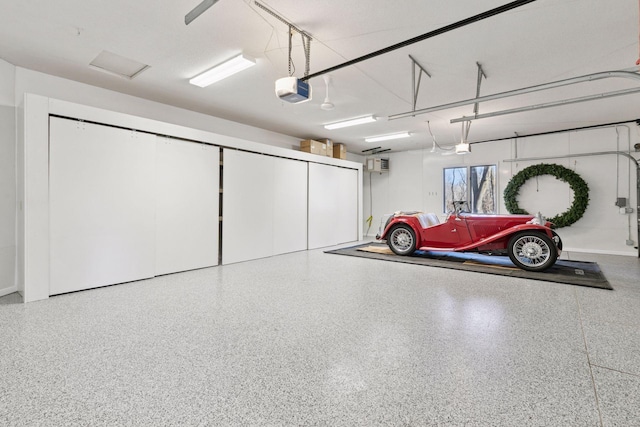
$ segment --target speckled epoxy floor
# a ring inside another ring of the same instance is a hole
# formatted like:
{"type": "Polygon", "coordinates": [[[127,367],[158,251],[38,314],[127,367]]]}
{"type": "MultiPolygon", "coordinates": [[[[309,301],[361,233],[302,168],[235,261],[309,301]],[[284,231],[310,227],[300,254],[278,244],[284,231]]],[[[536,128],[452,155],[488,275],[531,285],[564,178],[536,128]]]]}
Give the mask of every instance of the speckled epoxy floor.
{"type": "Polygon", "coordinates": [[[321,251],[310,251],[171,275],[143,281],[54,297],[45,301],[21,304],[15,293],[0,299],[0,426],[307,426],[629,426],[640,425],[640,261],[633,257],[569,254],[570,258],[598,262],[615,290],[611,291],[326,254],[321,251]]]}

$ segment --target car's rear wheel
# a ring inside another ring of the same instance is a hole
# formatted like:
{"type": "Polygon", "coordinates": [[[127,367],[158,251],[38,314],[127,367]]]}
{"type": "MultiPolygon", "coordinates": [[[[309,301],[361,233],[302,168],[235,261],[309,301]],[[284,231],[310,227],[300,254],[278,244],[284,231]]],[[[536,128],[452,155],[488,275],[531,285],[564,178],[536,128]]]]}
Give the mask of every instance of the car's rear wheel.
{"type": "Polygon", "coordinates": [[[558,255],[556,246],[552,240],[545,234],[538,232],[532,231],[530,232],[524,232],[516,234],[510,239],[508,246],[508,255],[512,262],[518,267],[524,270],[542,272],[555,264],[558,255]]]}
{"type": "Polygon", "coordinates": [[[387,239],[387,243],[390,249],[397,255],[410,255],[416,250],[416,238],[413,229],[409,226],[401,224],[394,227],[389,233],[387,239]]]}

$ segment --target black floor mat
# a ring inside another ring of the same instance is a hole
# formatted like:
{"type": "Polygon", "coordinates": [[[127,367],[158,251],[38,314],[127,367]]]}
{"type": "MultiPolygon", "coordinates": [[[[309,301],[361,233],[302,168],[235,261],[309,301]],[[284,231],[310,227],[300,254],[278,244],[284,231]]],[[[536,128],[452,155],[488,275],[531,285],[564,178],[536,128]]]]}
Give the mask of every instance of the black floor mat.
{"type": "Polygon", "coordinates": [[[531,272],[515,267],[508,257],[483,255],[472,253],[446,252],[431,252],[417,251],[413,256],[399,256],[392,253],[384,253],[387,245],[379,243],[368,243],[347,248],[326,251],[326,253],[353,256],[372,259],[454,269],[553,282],[592,287],[612,290],[613,289],[596,263],[579,261],[558,260],[554,266],[544,272],[531,272]]]}

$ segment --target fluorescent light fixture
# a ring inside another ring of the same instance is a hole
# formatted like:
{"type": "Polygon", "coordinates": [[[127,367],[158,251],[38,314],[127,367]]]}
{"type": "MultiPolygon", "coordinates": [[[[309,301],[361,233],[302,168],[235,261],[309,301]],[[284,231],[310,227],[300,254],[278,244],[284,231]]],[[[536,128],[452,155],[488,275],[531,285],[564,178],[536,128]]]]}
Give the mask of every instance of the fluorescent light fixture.
{"type": "Polygon", "coordinates": [[[239,72],[252,66],[255,65],[255,60],[244,55],[245,54],[241,54],[212,68],[189,80],[190,83],[197,86],[204,87],[214,83],[239,72]]]}
{"type": "Polygon", "coordinates": [[[408,132],[405,132],[401,133],[386,135],[374,137],[366,138],[365,139],[366,142],[377,142],[396,139],[406,138],[411,136],[412,135],[408,132]]]}
{"type": "Polygon", "coordinates": [[[455,150],[456,154],[466,154],[470,153],[470,144],[468,143],[462,142],[456,145],[455,146],[455,150]]]}
{"type": "Polygon", "coordinates": [[[363,124],[374,122],[376,121],[376,117],[372,115],[368,116],[334,123],[325,125],[323,126],[327,129],[330,130],[353,126],[363,124]]]}

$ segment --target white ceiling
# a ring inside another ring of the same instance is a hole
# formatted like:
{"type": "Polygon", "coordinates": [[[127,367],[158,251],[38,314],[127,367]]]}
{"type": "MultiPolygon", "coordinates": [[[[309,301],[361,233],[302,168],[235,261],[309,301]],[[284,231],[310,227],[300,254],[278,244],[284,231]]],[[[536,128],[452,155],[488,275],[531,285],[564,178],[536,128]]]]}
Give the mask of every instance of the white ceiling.
{"type": "MultiPolygon", "coordinates": [[[[202,0],[59,0],[48,2],[0,0],[0,58],[15,65],[302,138],[328,138],[345,143],[351,153],[378,146],[398,151],[432,146],[426,124],[427,119],[440,144],[451,145],[461,138],[461,124],[451,124],[448,120],[472,114],[473,105],[405,118],[327,132],[322,124],[372,114],[384,117],[412,110],[411,55],[433,75],[422,79],[417,108],[424,108],[475,97],[477,76],[476,61],[482,64],[488,78],[482,82],[481,96],[593,73],[634,67],[639,55],[638,0],[539,0],[506,13],[452,31],[366,61],[332,72],[331,99],[336,108],[330,111],[319,109],[326,93],[322,76],[312,79],[313,101],[295,105],[280,101],[274,94],[274,80],[287,76],[287,27],[254,4],[254,0],[221,0],[187,27],[183,17],[202,0]],[[257,66],[203,89],[189,84],[189,78],[241,52],[257,58],[257,66]],[[87,65],[104,50],[151,65],[131,81],[92,69],[87,65]],[[412,138],[373,144],[365,143],[364,138],[398,131],[410,131],[412,138]]],[[[508,3],[510,0],[314,0],[265,0],[260,2],[312,36],[310,66],[314,73],[508,3]]],[[[640,118],[640,93],[595,101],[474,121],[469,136],[470,142],[555,130],[640,118]]],[[[640,86],[640,80],[614,78],[479,104],[482,113],[640,86]]],[[[293,51],[297,77],[303,77],[305,61],[300,36],[295,36],[293,51]]]]}

